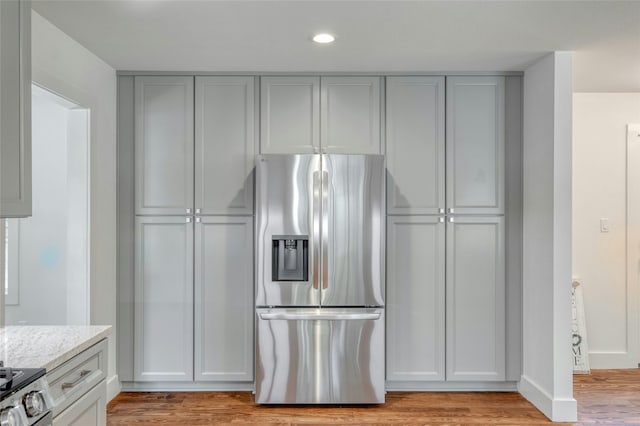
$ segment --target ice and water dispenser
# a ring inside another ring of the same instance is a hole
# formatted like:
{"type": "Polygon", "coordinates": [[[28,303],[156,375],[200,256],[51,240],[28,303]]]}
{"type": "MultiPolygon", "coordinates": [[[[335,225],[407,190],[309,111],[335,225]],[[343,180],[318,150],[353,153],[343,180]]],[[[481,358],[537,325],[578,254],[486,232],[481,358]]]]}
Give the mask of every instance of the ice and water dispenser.
{"type": "Polygon", "coordinates": [[[272,243],[272,281],[308,281],[308,236],[292,235],[284,235],[282,236],[273,236],[272,243]]]}

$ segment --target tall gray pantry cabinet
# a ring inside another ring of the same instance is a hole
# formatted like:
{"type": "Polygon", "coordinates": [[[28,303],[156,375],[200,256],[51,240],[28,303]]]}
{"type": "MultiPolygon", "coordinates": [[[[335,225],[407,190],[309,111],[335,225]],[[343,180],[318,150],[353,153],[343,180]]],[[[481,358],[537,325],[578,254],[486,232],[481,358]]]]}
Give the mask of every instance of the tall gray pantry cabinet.
{"type": "MultiPolygon", "coordinates": [[[[169,387],[196,387],[199,382],[231,387],[253,382],[253,272],[253,163],[256,150],[254,77],[197,76],[119,76],[119,149],[131,152],[131,141],[134,147],[134,165],[125,161],[119,165],[121,197],[126,193],[135,204],[133,277],[127,276],[121,259],[120,292],[121,312],[120,319],[128,322],[121,327],[119,358],[121,379],[126,387],[149,381],[160,386],[165,382],[173,382],[169,387]],[[125,182],[133,175],[135,183],[135,194],[127,193],[125,182]]],[[[131,226],[124,207],[119,210],[121,247],[127,255],[126,229],[131,226]]]]}
{"type": "MultiPolygon", "coordinates": [[[[478,382],[514,382],[519,376],[520,341],[518,335],[507,328],[507,310],[511,321],[518,322],[519,306],[508,308],[509,303],[519,304],[519,279],[511,279],[507,296],[507,274],[512,278],[517,274],[518,261],[506,268],[505,258],[506,232],[505,160],[507,155],[505,140],[508,132],[510,159],[518,160],[520,141],[519,129],[520,93],[520,77],[485,76],[415,77],[387,77],[386,140],[387,164],[387,383],[392,389],[412,389],[431,388],[427,382],[446,382],[442,388],[456,388],[456,381],[463,388],[478,388],[478,382]],[[509,125],[505,123],[507,98],[511,109],[509,125]],[[508,97],[505,88],[507,79],[509,83],[508,97]]],[[[519,190],[516,185],[509,188],[510,214],[515,218],[520,214],[518,203],[519,190]]],[[[518,219],[509,222],[510,244],[517,244],[520,231],[518,219]]],[[[510,177],[519,182],[519,168],[509,168],[510,177]]]]}

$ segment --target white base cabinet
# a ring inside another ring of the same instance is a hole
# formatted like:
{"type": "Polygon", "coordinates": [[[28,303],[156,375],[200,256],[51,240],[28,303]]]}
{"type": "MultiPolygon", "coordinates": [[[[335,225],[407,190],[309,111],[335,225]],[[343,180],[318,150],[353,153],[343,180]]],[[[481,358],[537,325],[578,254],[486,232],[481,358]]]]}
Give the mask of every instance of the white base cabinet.
{"type": "Polygon", "coordinates": [[[53,420],[53,426],[102,426],[106,425],[106,383],[103,383],[95,387],[83,396],[53,420]]]}
{"type": "Polygon", "coordinates": [[[53,417],[53,425],[58,426],[106,426],[106,382],[107,348],[106,339],[82,352],[58,367],[47,373],[47,377],[54,403],[52,411],[53,417]]]}

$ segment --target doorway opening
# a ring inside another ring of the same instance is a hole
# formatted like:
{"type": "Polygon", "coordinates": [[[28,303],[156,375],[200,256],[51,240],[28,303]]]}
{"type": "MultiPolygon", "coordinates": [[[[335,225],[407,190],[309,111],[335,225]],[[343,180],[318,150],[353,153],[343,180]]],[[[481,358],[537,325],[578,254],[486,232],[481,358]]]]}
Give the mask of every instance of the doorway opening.
{"type": "Polygon", "coordinates": [[[8,219],[4,222],[5,240],[5,324],[10,325],[89,325],[89,110],[36,85],[32,85],[32,216],[28,218],[8,219]]]}

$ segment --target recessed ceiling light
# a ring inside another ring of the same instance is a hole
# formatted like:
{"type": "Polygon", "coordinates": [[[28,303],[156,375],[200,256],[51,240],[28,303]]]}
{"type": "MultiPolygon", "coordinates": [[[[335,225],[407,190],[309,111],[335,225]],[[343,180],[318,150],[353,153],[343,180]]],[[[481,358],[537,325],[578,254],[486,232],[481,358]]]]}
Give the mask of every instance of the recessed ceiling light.
{"type": "Polygon", "coordinates": [[[321,33],[314,36],[313,37],[313,41],[317,43],[322,43],[322,44],[334,42],[335,38],[333,35],[326,33],[321,33]]]}

